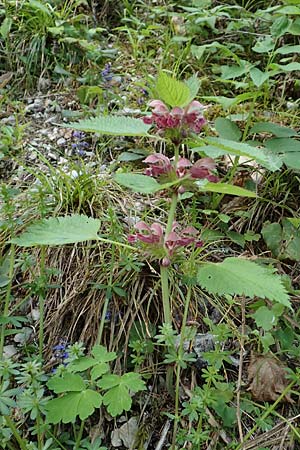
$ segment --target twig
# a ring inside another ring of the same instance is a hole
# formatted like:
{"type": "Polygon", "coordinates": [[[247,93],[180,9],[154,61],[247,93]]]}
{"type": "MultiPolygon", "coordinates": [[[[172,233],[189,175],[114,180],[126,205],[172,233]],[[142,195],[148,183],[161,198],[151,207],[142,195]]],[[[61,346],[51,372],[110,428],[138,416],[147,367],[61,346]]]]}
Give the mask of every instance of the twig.
{"type": "Polygon", "coordinates": [[[168,420],[165,424],[163,429],[162,432],[161,437],[156,447],[155,446],[155,450],[161,450],[163,446],[167,436],[168,432],[170,428],[170,421],[168,420]]]}

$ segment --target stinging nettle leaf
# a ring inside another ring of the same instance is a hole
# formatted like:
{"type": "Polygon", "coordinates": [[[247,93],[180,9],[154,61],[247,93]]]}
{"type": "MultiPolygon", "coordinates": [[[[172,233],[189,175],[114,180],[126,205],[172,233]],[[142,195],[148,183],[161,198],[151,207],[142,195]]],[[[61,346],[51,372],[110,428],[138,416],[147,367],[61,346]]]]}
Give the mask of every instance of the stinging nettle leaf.
{"type": "Polygon", "coordinates": [[[275,275],[273,269],[260,266],[254,262],[239,258],[227,258],[221,263],[206,263],[199,267],[197,278],[200,285],[209,292],[221,295],[227,294],[234,295],[244,295],[251,298],[257,297],[264,298],[275,301],[284,305],[290,307],[289,297],[285,289],[279,276],[275,275]]]}
{"type": "Polygon", "coordinates": [[[98,233],[100,226],[100,220],[81,215],[75,214],[74,215],[62,217],[53,217],[39,221],[30,225],[24,233],[18,237],[11,240],[11,242],[23,247],[28,247],[42,245],[62,245],[98,239],[98,233]]]}
{"type": "Polygon", "coordinates": [[[160,99],[168,105],[172,107],[182,107],[187,106],[191,99],[192,94],[189,87],[186,83],[179,81],[163,72],[161,72],[158,77],[155,88],[156,93],[160,99]]]}
{"type": "Polygon", "coordinates": [[[124,116],[98,116],[94,118],[82,120],[78,122],[69,123],[66,127],[86,132],[92,132],[100,134],[108,135],[125,136],[147,136],[151,125],[145,124],[142,119],[133,118],[124,116]]]}

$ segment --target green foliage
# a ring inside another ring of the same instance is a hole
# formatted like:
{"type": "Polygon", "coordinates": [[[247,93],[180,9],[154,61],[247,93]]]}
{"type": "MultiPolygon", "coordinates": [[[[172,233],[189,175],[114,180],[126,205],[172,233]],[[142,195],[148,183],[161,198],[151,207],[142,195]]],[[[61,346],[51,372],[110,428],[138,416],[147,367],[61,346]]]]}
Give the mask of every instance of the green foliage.
{"type": "Polygon", "coordinates": [[[97,117],[89,119],[82,120],[78,122],[69,123],[67,127],[77,130],[87,132],[91,132],[105,135],[126,136],[147,136],[150,125],[145,124],[141,119],[132,118],[124,116],[97,116],[97,117]]]}
{"type": "Polygon", "coordinates": [[[264,298],[278,302],[286,306],[290,306],[289,297],[284,287],[280,278],[274,274],[274,269],[267,267],[263,267],[251,261],[240,258],[227,258],[221,263],[206,263],[200,266],[198,270],[198,284],[209,292],[221,295],[227,294],[234,295],[244,295],[251,298],[257,297],[264,298]]]}
{"type": "Polygon", "coordinates": [[[134,191],[139,193],[150,194],[155,192],[161,189],[161,185],[153,178],[145,175],[132,173],[117,173],[114,178],[117,183],[134,191]]]}
{"type": "Polygon", "coordinates": [[[187,82],[187,84],[167,75],[165,72],[161,72],[158,77],[155,87],[155,92],[158,98],[160,99],[168,105],[172,107],[183,107],[188,105],[193,98],[193,95],[197,88],[195,82],[191,81],[189,83],[192,88],[192,93],[187,82]]]}
{"type": "Polygon", "coordinates": [[[206,138],[204,143],[208,144],[201,147],[194,147],[193,150],[195,152],[204,152],[208,156],[213,157],[213,158],[221,155],[228,154],[239,156],[244,156],[249,158],[249,160],[255,160],[264,167],[272,171],[276,171],[281,167],[282,163],[281,159],[276,155],[272,154],[264,149],[255,147],[245,143],[241,143],[230,140],[218,138],[206,138]]]}
{"type": "Polygon", "coordinates": [[[269,331],[274,327],[277,325],[279,319],[282,315],[284,310],[284,306],[283,305],[278,303],[279,304],[275,304],[272,308],[267,308],[266,306],[262,306],[257,309],[252,315],[258,327],[260,327],[265,331],[269,331]]]}
{"type": "Polygon", "coordinates": [[[61,423],[75,422],[77,416],[84,420],[93,414],[96,408],[100,407],[102,403],[106,406],[109,413],[114,417],[125,411],[129,411],[132,404],[132,399],[130,393],[135,393],[145,389],[145,384],[138,373],[134,373],[128,372],[121,376],[112,374],[106,374],[109,370],[109,362],[114,360],[117,356],[115,352],[108,352],[105,347],[96,344],[91,351],[92,356],[81,356],[75,359],[68,364],[65,372],[60,376],[54,376],[48,381],[47,386],[57,394],[63,394],[62,396],[49,400],[45,406],[47,413],[47,423],[61,423]],[[94,388],[95,380],[98,387],[107,391],[103,396],[94,388]]]}
{"type": "Polygon", "coordinates": [[[300,260],[300,233],[299,226],[295,227],[288,218],[284,218],[281,223],[272,223],[266,222],[263,226],[262,230],[262,234],[267,246],[278,259],[289,259],[293,260],[298,261],[300,260]]]}
{"type": "Polygon", "coordinates": [[[221,138],[233,141],[238,141],[242,138],[242,133],[237,125],[232,121],[229,119],[220,117],[218,118],[217,118],[215,122],[215,126],[216,130],[221,138]]]}
{"type": "Polygon", "coordinates": [[[61,397],[49,401],[46,406],[47,414],[47,422],[55,424],[60,422],[67,423],[75,423],[76,418],[78,415],[81,420],[85,420],[94,413],[95,409],[100,407],[102,403],[102,396],[96,391],[89,389],[81,389],[78,391],[71,391],[69,388],[67,393],[61,397]]]}
{"type": "Polygon", "coordinates": [[[234,195],[244,197],[255,197],[257,196],[255,192],[252,192],[246,189],[233,185],[225,183],[214,183],[206,181],[197,181],[195,184],[198,186],[200,191],[205,192],[214,192],[229,195],[234,195]]]}
{"type": "Polygon", "coordinates": [[[100,227],[100,220],[91,218],[81,215],[74,214],[72,216],[44,219],[29,226],[27,230],[20,236],[10,241],[22,247],[27,247],[41,245],[61,245],[99,239],[97,234],[100,227]]]}
{"type": "Polygon", "coordinates": [[[275,138],[266,140],[265,143],[266,147],[276,155],[281,157],[286,166],[293,169],[300,170],[300,144],[299,140],[288,138],[280,137],[282,138],[275,138]]]}
{"type": "Polygon", "coordinates": [[[142,390],[146,389],[144,381],[142,381],[140,375],[137,373],[131,372],[133,373],[127,373],[121,376],[115,375],[114,374],[108,375],[104,375],[101,380],[96,383],[101,389],[108,390],[103,397],[103,403],[107,408],[108,412],[114,417],[120,414],[124,411],[129,411],[131,407],[132,403],[132,399],[130,393],[131,392],[135,393],[142,390]]]}

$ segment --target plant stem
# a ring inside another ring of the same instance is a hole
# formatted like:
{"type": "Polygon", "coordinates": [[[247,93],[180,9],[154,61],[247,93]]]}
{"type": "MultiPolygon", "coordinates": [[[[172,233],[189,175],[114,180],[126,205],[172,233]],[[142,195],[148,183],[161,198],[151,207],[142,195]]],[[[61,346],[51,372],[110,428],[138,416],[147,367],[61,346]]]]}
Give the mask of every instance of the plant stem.
{"type": "MultiPolygon", "coordinates": [[[[274,403],[271,405],[269,407],[261,417],[260,422],[264,421],[272,412],[285,396],[291,389],[292,387],[296,382],[297,381],[292,381],[283,391],[274,403]]],[[[237,446],[236,450],[242,450],[244,446],[245,443],[257,429],[259,427],[259,423],[256,423],[252,428],[246,435],[241,443],[237,446]]]]}
{"type": "MultiPolygon", "coordinates": [[[[39,359],[42,360],[44,341],[44,316],[45,294],[45,286],[43,286],[41,291],[39,295],[39,359]]],[[[42,246],[41,249],[40,273],[41,280],[45,282],[45,260],[46,250],[45,246],[42,246]]]]}
{"type": "Polygon", "coordinates": [[[111,299],[113,278],[113,274],[115,259],[115,246],[113,243],[112,247],[110,265],[110,272],[108,288],[106,292],[105,302],[104,302],[101,319],[98,333],[96,341],[97,346],[101,343],[106,317],[109,302],[111,299]]]}
{"type": "Polygon", "coordinates": [[[84,423],[85,423],[83,419],[81,422],[80,428],[77,435],[76,439],[76,443],[74,449],[74,450],[78,450],[81,440],[83,432],[84,427],[84,423]]]}
{"type": "MultiPolygon", "coordinates": [[[[8,316],[10,299],[11,296],[12,282],[12,281],[14,269],[15,257],[15,245],[11,244],[10,252],[9,273],[8,275],[9,279],[9,284],[8,282],[5,298],[3,312],[4,321],[8,316]]],[[[0,343],[0,359],[3,359],[3,353],[5,337],[5,331],[6,325],[5,323],[1,326],[0,343]]]]}
{"type": "Polygon", "coordinates": [[[4,417],[6,422],[8,426],[12,432],[15,438],[18,443],[21,450],[27,450],[27,441],[23,439],[22,438],[13,422],[10,418],[10,417],[5,415],[4,417]]]}
{"type": "MultiPolygon", "coordinates": [[[[181,368],[179,363],[177,363],[176,372],[175,400],[175,413],[174,426],[172,440],[172,444],[171,448],[174,450],[175,448],[179,417],[179,394],[180,376],[181,368]]],[[[188,315],[189,307],[191,298],[192,288],[191,286],[188,286],[187,295],[186,295],[184,312],[183,316],[181,329],[180,336],[180,341],[178,351],[179,358],[181,359],[183,352],[185,333],[186,324],[188,315]]]]}
{"type": "Polygon", "coordinates": [[[171,310],[170,302],[169,289],[169,279],[168,268],[161,265],[160,268],[161,285],[162,293],[163,308],[164,314],[164,323],[172,325],[171,310]]]}
{"type": "Polygon", "coordinates": [[[173,193],[171,199],[171,203],[168,215],[168,219],[166,229],[166,236],[171,232],[172,226],[175,219],[175,216],[178,199],[178,195],[175,191],[175,193],[173,193]]]}

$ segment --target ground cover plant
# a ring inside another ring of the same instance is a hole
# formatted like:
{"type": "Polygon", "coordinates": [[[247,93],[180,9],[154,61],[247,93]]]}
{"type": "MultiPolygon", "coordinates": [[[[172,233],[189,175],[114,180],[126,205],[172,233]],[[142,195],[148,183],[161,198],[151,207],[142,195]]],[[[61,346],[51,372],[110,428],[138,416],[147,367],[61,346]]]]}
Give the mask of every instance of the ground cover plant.
{"type": "Polygon", "coordinates": [[[8,0],[0,7],[0,105],[1,236],[0,257],[0,447],[4,449],[182,449],[299,449],[299,266],[300,250],[299,187],[299,26],[300,8],[297,0],[274,2],[183,0],[179,2],[107,1],[103,3],[68,0],[64,2],[27,0],[18,3],[8,0]]]}

